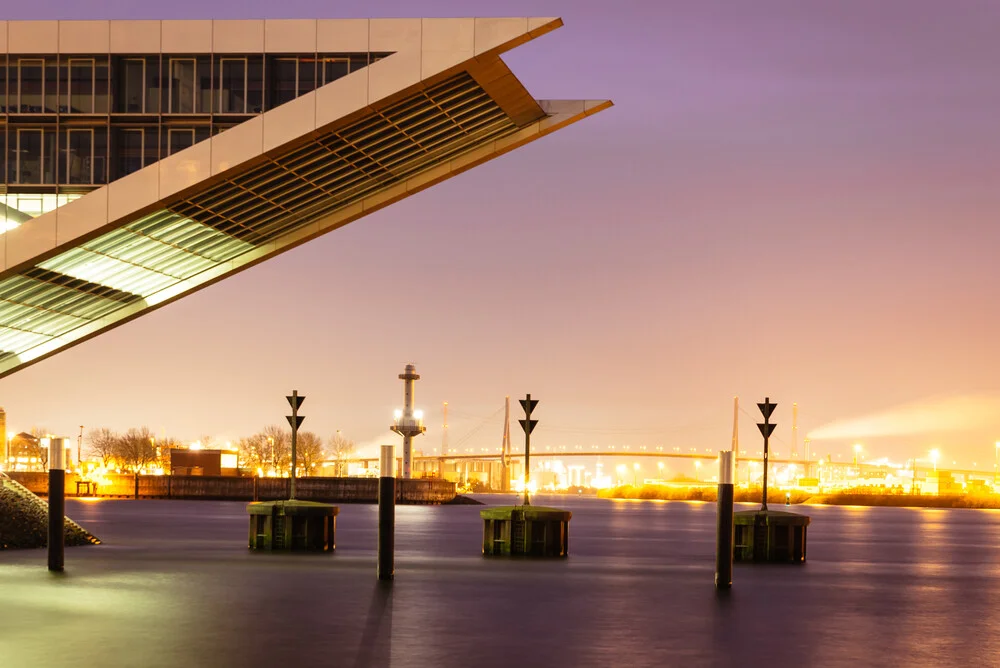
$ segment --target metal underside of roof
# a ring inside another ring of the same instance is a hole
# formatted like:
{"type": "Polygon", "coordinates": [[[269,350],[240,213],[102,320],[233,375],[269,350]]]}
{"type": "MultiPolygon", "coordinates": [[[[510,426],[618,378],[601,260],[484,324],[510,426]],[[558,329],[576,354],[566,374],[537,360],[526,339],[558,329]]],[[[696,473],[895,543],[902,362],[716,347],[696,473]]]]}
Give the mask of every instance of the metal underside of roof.
{"type": "Polygon", "coordinates": [[[464,71],[344,127],[327,132],[298,147],[196,192],[127,224],[0,280],[0,378],[23,365],[21,358],[36,359],[91,334],[103,322],[126,310],[131,314],[148,299],[236,259],[343,208],[485,144],[516,132],[520,128],[474,78],[464,71]]]}

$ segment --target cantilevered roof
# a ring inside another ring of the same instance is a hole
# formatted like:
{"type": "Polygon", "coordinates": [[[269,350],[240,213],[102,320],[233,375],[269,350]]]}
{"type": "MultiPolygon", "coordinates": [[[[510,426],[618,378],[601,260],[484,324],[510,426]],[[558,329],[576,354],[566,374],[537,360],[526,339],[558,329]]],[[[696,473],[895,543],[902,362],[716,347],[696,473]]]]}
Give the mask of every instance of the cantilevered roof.
{"type": "MultiPolygon", "coordinates": [[[[499,57],[502,52],[562,25],[560,19],[388,19],[326,23],[325,29],[360,47],[393,53],[386,58],[158,162],[0,235],[3,262],[0,274],[0,373],[1,377],[470,168],[610,106],[610,101],[535,101],[499,57]]],[[[6,41],[12,44],[14,21],[6,26],[6,41]]],[[[319,24],[305,22],[301,40],[319,24]]],[[[103,22],[114,36],[116,22],[103,22]]]]}

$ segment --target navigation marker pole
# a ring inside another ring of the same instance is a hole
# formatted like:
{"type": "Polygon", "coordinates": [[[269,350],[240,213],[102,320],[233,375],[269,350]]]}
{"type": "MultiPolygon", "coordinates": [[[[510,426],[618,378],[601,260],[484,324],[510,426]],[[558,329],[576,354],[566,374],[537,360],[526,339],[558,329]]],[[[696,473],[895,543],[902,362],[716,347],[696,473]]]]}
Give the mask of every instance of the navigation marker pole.
{"type": "Polygon", "coordinates": [[[732,585],[732,577],[734,533],[734,451],[720,451],[717,502],[717,539],[715,585],[717,589],[730,589],[732,585]]]}
{"type": "Polygon", "coordinates": [[[65,438],[51,437],[43,440],[48,440],[49,453],[48,494],[48,534],[47,538],[48,558],[48,570],[54,572],[62,572],[64,568],[64,543],[65,491],[65,438]]]}
{"type": "Polygon", "coordinates": [[[758,423],[757,425],[764,438],[763,459],[763,487],[761,511],[767,512],[767,490],[769,447],[769,438],[776,426],[768,421],[776,405],[769,402],[769,398],[765,398],[765,402],[756,404],[764,417],[764,424],[758,423]]]}
{"type": "Polygon", "coordinates": [[[286,396],[292,410],[292,416],[286,416],[291,428],[291,463],[289,493],[289,499],[294,500],[296,496],[296,476],[297,454],[297,430],[304,420],[304,416],[298,416],[298,410],[306,397],[298,395],[297,390],[293,390],[292,396],[286,396]]]}
{"type": "Polygon", "coordinates": [[[381,445],[380,474],[378,489],[378,532],[377,555],[377,579],[381,581],[391,581],[394,577],[394,530],[395,508],[395,479],[394,475],[395,457],[395,450],[394,445],[381,445]]]}
{"type": "Polygon", "coordinates": [[[522,407],[525,412],[525,419],[519,420],[521,426],[525,433],[525,460],[524,483],[524,506],[530,505],[529,493],[530,479],[530,435],[538,421],[530,419],[533,409],[538,405],[538,400],[532,400],[530,394],[527,394],[525,399],[519,400],[522,407]]]}

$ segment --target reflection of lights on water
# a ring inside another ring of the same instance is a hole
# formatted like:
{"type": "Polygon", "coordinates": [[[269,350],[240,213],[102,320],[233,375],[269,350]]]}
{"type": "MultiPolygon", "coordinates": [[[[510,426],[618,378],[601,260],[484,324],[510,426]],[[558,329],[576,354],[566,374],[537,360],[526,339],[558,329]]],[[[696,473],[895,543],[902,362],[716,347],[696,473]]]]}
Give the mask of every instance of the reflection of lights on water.
{"type": "MultiPolygon", "coordinates": [[[[519,493],[524,493],[524,484],[523,480],[516,480],[512,481],[512,490],[519,493]]],[[[538,489],[537,481],[530,481],[528,488],[529,493],[532,494],[536,493],[538,489]]]]}

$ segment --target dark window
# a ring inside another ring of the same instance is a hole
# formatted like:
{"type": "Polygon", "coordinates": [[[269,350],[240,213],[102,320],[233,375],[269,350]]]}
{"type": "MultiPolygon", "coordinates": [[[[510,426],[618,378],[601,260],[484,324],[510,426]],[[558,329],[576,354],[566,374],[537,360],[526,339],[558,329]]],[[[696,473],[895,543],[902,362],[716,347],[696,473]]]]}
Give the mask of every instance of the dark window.
{"type": "Polygon", "coordinates": [[[271,65],[272,99],[272,108],[295,99],[298,88],[298,58],[276,58],[271,65]]]}
{"type": "Polygon", "coordinates": [[[190,114],[195,112],[196,84],[196,61],[192,59],[170,59],[169,64],[170,87],[169,96],[169,113],[186,113],[190,114]]]}
{"type": "Polygon", "coordinates": [[[17,137],[16,130],[8,127],[6,130],[6,148],[9,149],[5,152],[6,172],[6,183],[12,183],[16,182],[18,153],[17,148],[17,137]]]}
{"type": "Polygon", "coordinates": [[[106,58],[96,61],[95,73],[94,96],[94,111],[97,113],[107,114],[110,108],[110,69],[106,58]]]}
{"type": "Polygon", "coordinates": [[[211,114],[213,110],[213,85],[212,62],[210,58],[206,57],[200,57],[197,61],[197,74],[196,78],[197,84],[197,113],[211,114]]]}
{"type": "Polygon", "coordinates": [[[369,63],[369,54],[356,54],[350,56],[350,71],[353,72],[366,67],[369,63]]]}
{"type": "Polygon", "coordinates": [[[18,110],[22,113],[41,113],[43,109],[44,60],[20,59],[18,63],[18,110]]]}
{"type": "Polygon", "coordinates": [[[147,113],[156,113],[161,107],[161,101],[166,99],[166,95],[165,91],[161,93],[161,79],[160,62],[159,58],[146,59],[146,87],[147,91],[145,100],[147,113]]]}
{"type": "Polygon", "coordinates": [[[55,113],[59,110],[58,79],[59,69],[56,60],[50,60],[46,63],[44,84],[45,92],[45,109],[46,113],[55,113]]]}
{"type": "Polygon", "coordinates": [[[247,64],[246,59],[229,59],[223,58],[220,62],[220,78],[219,112],[226,114],[247,114],[247,64]]]}
{"type": "Polygon", "coordinates": [[[172,155],[193,145],[195,141],[195,130],[191,128],[184,128],[180,129],[168,129],[168,146],[167,155],[172,155]]]}
{"type": "Polygon", "coordinates": [[[119,94],[116,106],[118,111],[126,113],[145,113],[146,109],[145,101],[146,83],[146,60],[141,58],[127,58],[122,61],[120,70],[121,81],[119,85],[119,94]]]}
{"type": "Polygon", "coordinates": [[[63,105],[66,111],[70,113],[94,113],[95,67],[94,59],[69,59],[68,64],[68,71],[69,75],[67,89],[64,95],[64,100],[68,100],[68,104],[63,105]]]}
{"type": "Polygon", "coordinates": [[[264,89],[264,70],[263,57],[248,57],[247,94],[247,113],[260,113],[263,111],[264,89]]]}
{"type": "Polygon", "coordinates": [[[42,148],[43,129],[17,129],[17,144],[16,173],[14,181],[23,184],[42,184],[43,157],[42,148]]]}
{"type": "Polygon", "coordinates": [[[0,113],[6,113],[14,110],[8,110],[7,79],[7,72],[6,57],[0,58],[0,113]]]}
{"type": "Polygon", "coordinates": [[[119,178],[140,170],[144,167],[145,145],[145,132],[143,128],[121,129],[118,134],[117,165],[117,174],[119,178]]]}
{"type": "Polygon", "coordinates": [[[350,71],[350,60],[348,57],[326,56],[320,58],[322,66],[321,85],[327,84],[347,75],[350,71]]]}
{"type": "Polygon", "coordinates": [[[312,57],[305,57],[298,60],[298,79],[297,96],[305,95],[315,89],[316,85],[316,60],[312,57]]]}
{"type": "Polygon", "coordinates": [[[94,184],[94,129],[71,129],[67,131],[68,137],[67,164],[66,169],[67,173],[66,184],[94,184]]]}

